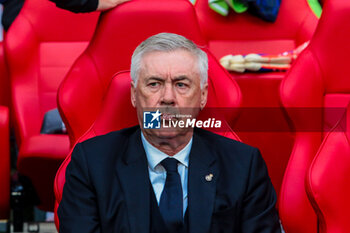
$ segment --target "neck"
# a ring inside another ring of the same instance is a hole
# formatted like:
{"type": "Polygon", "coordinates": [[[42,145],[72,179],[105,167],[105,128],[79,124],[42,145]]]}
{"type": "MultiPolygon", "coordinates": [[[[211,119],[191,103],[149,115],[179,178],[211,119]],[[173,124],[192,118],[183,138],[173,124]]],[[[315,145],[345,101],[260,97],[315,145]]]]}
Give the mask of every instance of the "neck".
{"type": "Polygon", "coordinates": [[[153,134],[147,133],[149,132],[142,130],[143,134],[146,140],[157,149],[170,156],[172,156],[176,154],[180,151],[188,144],[191,139],[193,135],[193,130],[189,130],[183,133],[184,134],[179,134],[175,136],[171,137],[161,137],[153,134]]]}

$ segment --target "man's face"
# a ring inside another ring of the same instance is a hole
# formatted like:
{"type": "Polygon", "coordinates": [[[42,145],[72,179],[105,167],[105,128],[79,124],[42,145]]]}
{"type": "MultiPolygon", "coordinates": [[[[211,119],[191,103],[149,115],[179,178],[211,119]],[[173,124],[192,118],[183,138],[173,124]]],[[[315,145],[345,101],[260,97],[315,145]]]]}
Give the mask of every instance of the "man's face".
{"type": "MultiPolygon", "coordinates": [[[[133,106],[136,107],[140,126],[143,126],[143,111],[150,110],[155,111],[159,108],[163,118],[167,119],[167,116],[174,115],[174,113],[189,114],[196,117],[200,109],[205,106],[207,98],[207,83],[201,90],[200,83],[200,74],[199,74],[197,58],[188,51],[179,49],[171,52],[163,52],[157,51],[144,54],[142,61],[136,88],[132,82],[131,91],[131,98],[133,106]]],[[[147,130],[146,134],[150,134],[162,138],[170,138],[185,134],[188,129],[173,128],[172,130],[158,129],[147,130]]]]}

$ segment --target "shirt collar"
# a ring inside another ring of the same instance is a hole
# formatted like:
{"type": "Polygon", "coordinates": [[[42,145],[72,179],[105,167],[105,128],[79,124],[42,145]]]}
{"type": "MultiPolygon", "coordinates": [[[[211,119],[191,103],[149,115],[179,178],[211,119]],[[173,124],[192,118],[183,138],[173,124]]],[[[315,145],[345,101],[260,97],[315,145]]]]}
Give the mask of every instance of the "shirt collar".
{"type": "Polygon", "coordinates": [[[143,146],[145,150],[148,162],[149,167],[153,170],[155,170],[156,166],[163,160],[168,157],[171,157],[176,159],[182,164],[186,167],[188,167],[189,161],[189,155],[191,150],[192,144],[192,137],[189,142],[183,149],[173,156],[170,156],[161,151],[149,143],[146,139],[141,130],[141,135],[143,146]]]}

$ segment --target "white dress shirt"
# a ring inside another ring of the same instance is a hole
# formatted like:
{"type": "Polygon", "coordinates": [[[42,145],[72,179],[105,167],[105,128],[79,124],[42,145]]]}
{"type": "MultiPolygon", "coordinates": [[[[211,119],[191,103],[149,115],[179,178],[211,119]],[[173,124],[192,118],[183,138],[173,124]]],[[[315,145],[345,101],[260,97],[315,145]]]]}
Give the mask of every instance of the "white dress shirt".
{"type": "Polygon", "coordinates": [[[183,213],[184,215],[188,204],[187,190],[188,176],[189,155],[191,150],[192,142],[192,137],[189,142],[183,149],[173,156],[168,155],[156,148],[147,141],[142,132],[141,133],[142,142],[145,150],[148,162],[149,178],[153,188],[158,204],[159,205],[161,194],[163,190],[165,184],[166,178],[166,171],[164,167],[160,163],[163,159],[170,157],[179,160],[178,167],[178,172],[180,176],[181,180],[183,195],[183,213]]]}

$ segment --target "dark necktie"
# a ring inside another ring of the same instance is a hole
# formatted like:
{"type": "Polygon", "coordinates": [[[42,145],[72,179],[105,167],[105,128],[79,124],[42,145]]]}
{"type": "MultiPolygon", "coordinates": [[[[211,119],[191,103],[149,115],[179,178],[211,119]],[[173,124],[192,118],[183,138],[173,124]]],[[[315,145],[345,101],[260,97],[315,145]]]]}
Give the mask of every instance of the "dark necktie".
{"type": "Polygon", "coordinates": [[[177,168],[178,161],[173,158],[166,158],[161,162],[162,166],[166,169],[167,175],[165,185],[161,195],[160,202],[159,206],[160,212],[167,227],[170,232],[178,232],[182,229],[183,225],[183,195],[181,181],[177,168]]]}

